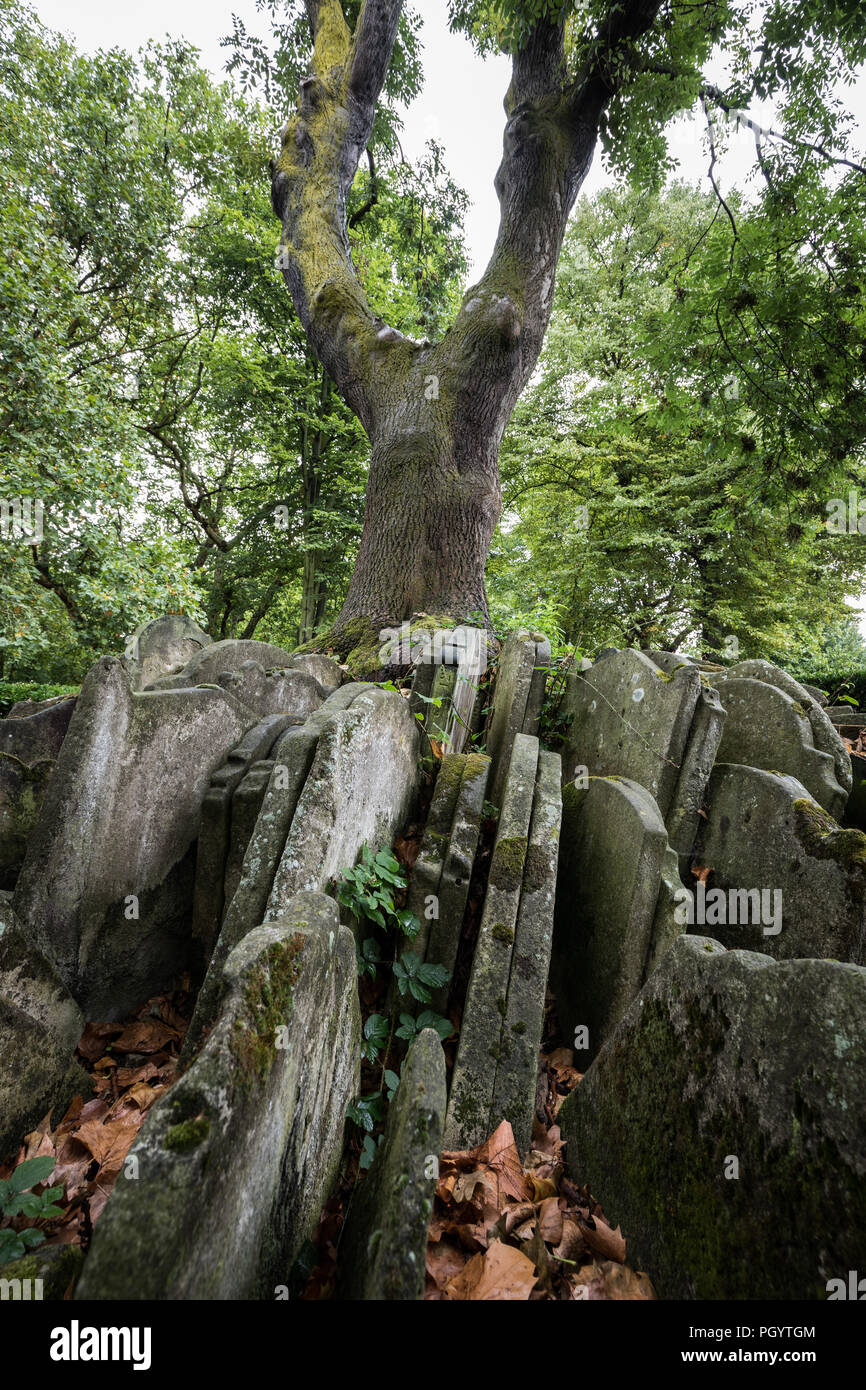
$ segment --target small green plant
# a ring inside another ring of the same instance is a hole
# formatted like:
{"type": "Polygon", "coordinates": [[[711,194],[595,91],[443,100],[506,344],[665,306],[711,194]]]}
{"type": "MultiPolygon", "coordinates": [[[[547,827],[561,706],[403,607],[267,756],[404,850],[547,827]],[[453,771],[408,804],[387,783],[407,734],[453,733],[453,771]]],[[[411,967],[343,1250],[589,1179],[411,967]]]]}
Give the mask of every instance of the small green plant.
{"type": "MultiPolygon", "coordinates": [[[[50,1188],[37,1195],[29,1189],[46,1181],[57,1163],[55,1157],[43,1156],[26,1160],[17,1166],[10,1178],[0,1180],[0,1214],[4,1223],[20,1215],[32,1220],[46,1220],[63,1215],[63,1208],[55,1203],[62,1194],[62,1185],[50,1188]]],[[[19,1258],[45,1240],[45,1232],[31,1227],[16,1231],[5,1225],[0,1230],[0,1265],[19,1258]]]]}
{"type": "Polygon", "coordinates": [[[417,1020],[408,1012],[400,1013],[397,1027],[397,999],[413,999],[423,1004],[431,1000],[431,990],[445,987],[451,974],[444,966],[424,962],[418,953],[402,947],[416,939],[421,925],[417,915],[397,904],[397,897],[408,885],[398,860],[387,846],[375,853],[364,843],[358,865],[343,872],[335,885],[336,898],[360,924],[369,923],[374,930],[356,948],[358,976],[378,980],[380,971],[390,970],[395,988],[389,1014],[373,1012],[364,1021],[361,1048],[362,1060],[371,1065],[381,1065],[379,1089],[357,1097],[347,1108],[347,1116],[364,1134],[359,1167],[368,1170],[375,1156],[378,1142],[372,1133],[384,1118],[384,1106],[391,1103],[400,1078],[388,1065],[394,1037],[409,1043],[422,1028],[433,1027],[443,1041],[453,1033],[451,1021],[428,1009],[423,1011],[417,1020]]]}

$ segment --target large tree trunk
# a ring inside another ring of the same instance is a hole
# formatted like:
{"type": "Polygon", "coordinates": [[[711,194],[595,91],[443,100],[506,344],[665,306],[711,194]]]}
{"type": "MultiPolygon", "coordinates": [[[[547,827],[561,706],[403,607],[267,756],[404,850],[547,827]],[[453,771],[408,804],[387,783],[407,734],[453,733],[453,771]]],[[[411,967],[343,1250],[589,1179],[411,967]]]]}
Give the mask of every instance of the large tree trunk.
{"type": "Polygon", "coordinates": [[[348,29],[338,0],[307,0],[314,45],[311,75],[302,85],[298,112],[283,130],[283,152],[273,172],[273,203],[283,223],[282,265],[296,310],[321,361],[366,430],[372,447],[363,537],[338,629],[359,618],[375,626],[391,625],[417,612],[487,622],[484,565],[501,503],[497,461],[502,432],[538,358],[552,306],[555,274],[568,216],[591,160],[602,113],[628,65],[629,46],[652,25],[661,0],[629,0],[612,5],[576,78],[566,76],[562,26],[540,21],[513,60],[502,161],[496,180],[502,220],[491,260],[479,284],[467,291],[453,325],[439,344],[412,343],[372,313],[352,268],[345,221],[346,196],[368,140],[403,0],[364,0],[354,35],[348,29]]]}

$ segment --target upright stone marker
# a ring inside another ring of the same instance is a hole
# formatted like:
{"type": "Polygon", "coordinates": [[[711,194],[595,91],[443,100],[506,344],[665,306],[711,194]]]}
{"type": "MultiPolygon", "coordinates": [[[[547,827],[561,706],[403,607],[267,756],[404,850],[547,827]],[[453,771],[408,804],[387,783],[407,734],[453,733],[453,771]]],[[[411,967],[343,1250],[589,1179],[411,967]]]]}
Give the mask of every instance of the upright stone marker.
{"type": "Polygon", "coordinates": [[[848,1281],[848,1271],[864,1269],[864,1193],[866,1189],[866,1114],[862,1099],[866,1064],[866,970],[836,962],[809,960],[776,962],[764,955],[730,951],[706,937],[682,936],[675,943],[559,1113],[571,1180],[604,1195],[605,1215],[626,1234],[630,1265],[646,1270],[662,1298],[746,1300],[827,1299],[831,1280],[848,1281]]]}
{"type": "Polygon", "coordinates": [[[500,654],[492,715],[488,728],[487,749],[493,760],[490,800],[499,807],[510,762],[512,747],[516,734],[537,735],[551,655],[549,641],[541,634],[521,630],[508,636],[500,654]]]}

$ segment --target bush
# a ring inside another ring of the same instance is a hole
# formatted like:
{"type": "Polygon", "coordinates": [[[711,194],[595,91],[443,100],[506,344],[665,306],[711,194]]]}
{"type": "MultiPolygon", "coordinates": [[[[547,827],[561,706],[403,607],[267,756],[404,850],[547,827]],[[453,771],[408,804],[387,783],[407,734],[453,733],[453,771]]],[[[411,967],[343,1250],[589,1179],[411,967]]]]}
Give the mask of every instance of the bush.
{"type": "Polygon", "coordinates": [[[866,670],[857,669],[829,674],[823,674],[819,677],[807,673],[797,675],[797,680],[801,683],[812,685],[827,693],[831,705],[847,703],[846,697],[853,699],[859,708],[866,708],[866,670]]]}
{"type": "Polygon", "coordinates": [[[0,718],[5,717],[14,704],[22,700],[42,701],[65,695],[78,695],[80,687],[76,686],[45,684],[30,682],[8,682],[0,681],[0,718]]]}

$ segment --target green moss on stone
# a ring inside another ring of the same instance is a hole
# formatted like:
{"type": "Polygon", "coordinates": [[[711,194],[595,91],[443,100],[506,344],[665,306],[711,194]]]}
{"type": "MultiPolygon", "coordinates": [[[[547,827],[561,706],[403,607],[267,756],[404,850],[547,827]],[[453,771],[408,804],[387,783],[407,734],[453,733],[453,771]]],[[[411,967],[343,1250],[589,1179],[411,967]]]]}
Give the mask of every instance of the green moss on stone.
{"type": "Polygon", "coordinates": [[[846,869],[866,867],[866,835],[855,829],[842,829],[828,813],[809,799],[801,798],[794,802],[794,828],[797,839],[813,858],[834,860],[846,869]]]}
{"type": "Polygon", "coordinates": [[[525,837],[506,837],[497,841],[494,851],[489,879],[491,884],[497,888],[506,891],[513,891],[521,886],[523,875],[523,871],[527,853],[527,841],[525,837]]]}
{"type": "Polygon", "coordinates": [[[492,935],[496,940],[508,945],[513,944],[514,938],[514,931],[506,926],[504,923],[496,923],[492,929],[492,935]]]}
{"type": "Polygon", "coordinates": [[[232,1036],[232,1051],[237,1061],[243,1082],[248,1085],[266,1082],[276,1056],[278,1029],[288,1023],[292,1015],[293,991],[302,969],[301,955],[305,940],[303,933],[297,932],[288,940],[273,943],[251,973],[244,992],[243,1008],[235,1021],[232,1036]]]}
{"type": "Polygon", "coordinates": [[[206,1116],[202,1115],[194,1119],[189,1119],[174,1125],[166,1131],[163,1142],[164,1147],[172,1152],[187,1153],[192,1152],[207,1138],[210,1131],[210,1121],[206,1116]]]}

